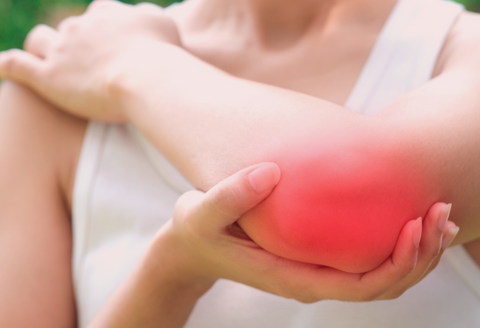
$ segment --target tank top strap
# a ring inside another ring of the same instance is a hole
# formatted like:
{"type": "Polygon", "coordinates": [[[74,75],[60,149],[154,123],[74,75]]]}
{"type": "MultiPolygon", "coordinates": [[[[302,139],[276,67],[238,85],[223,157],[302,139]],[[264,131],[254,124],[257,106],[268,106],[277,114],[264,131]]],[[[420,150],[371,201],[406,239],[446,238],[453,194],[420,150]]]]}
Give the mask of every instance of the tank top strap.
{"type": "Polygon", "coordinates": [[[426,82],[431,78],[438,56],[451,27],[460,13],[464,10],[463,6],[454,2],[439,0],[399,0],[388,18],[358,79],[345,105],[348,109],[364,115],[374,115],[408,92],[426,82]]]}

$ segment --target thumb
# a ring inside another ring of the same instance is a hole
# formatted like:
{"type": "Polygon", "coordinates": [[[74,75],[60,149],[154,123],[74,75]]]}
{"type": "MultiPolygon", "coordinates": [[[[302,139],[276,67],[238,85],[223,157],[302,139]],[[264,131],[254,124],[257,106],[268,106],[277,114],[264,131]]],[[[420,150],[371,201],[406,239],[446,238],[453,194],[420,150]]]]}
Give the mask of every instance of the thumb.
{"type": "Polygon", "coordinates": [[[262,163],[247,168],[240,171],[222,181],[208,191],[199,204],[198,213],[201,218],[201,224],[199,229],[221,229],[233,223],[243,214],[258,204],[270,194],[275,186],[279,181],[281,173],[279,167],[273,163],[262,163]]]}
{"type": "Polygon", "coordinates": [[[9,79],[28,86],[34,89],[37,84],[38,86],[38,77],[40,72],[43,67],[43,61],[34,55],[18,49],[14,49],[6,51],[0,53],[0,77],[4,79],[9,79]]]}

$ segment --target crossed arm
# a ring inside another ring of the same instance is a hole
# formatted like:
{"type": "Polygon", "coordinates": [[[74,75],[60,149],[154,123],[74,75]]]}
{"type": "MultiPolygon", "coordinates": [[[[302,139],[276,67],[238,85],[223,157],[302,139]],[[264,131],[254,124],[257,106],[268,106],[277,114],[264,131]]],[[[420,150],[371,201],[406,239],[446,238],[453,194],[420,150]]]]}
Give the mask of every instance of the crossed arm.
{"type": "MultiPolygon", "coordinates": [[[[200,189],[207,190],[222,179],[244,167],[261,162],[275,162],[281,167],[282,179],[268,199],[238,222],[249,236],[267,250],[286,258],[335,267],[350,272],[366,272],[378,266],[391,254],[400,231],[407,221],[423,216],[435,201],[449,201],[436,192],[433,177],[418,171],[425,159],[415,153],[409,137],[397,135],[395,131],[403,130],[393,119],[369,119],[352,113],[339,106],[307,96],[235,78],[209,67],[173,47],[159,50],[166,64],[157,68],[165,78],[174,81],[156,91],[157,83],[153,81],[130,88],[129,81],[120,82],[119,100],[128,93],[125,103],[134,105],[124,108],[130,120],[143,131],[168,158],[200,189]],[[136,101],[142,99],[141,111],[136,101]],[[157,99],[152,99],[151,94],[156,94],[157,99]]],[[[155,54],[154,45],[143,45],[150,53],[155,54]]]]}
{"type": "Polygon", "coordinates": [[[226,177],[243,168],[259,162],[270,161],[277,163],[283,173],[283,178],[270,198],[238,222],[254,240],[270,251],[283,257],[336,267],[351,272],[364,272],[378,266],[392,251],[400,230],[407,221],[426,214],[429,207],[437,200],[455,203],[452,219],[465,231],[457,241],[464,242],[480,238],[480,205],[477,200],[480,192],[480,170],[476,164],[480,159],[479,145],[480,99],[475,91],[479,84],[479,35],[466,35],[467,40],[460,39],[438,77],[394,103],[378,117],[366,118],[331,103],[301,94],[233,77],[199,60],[172,43],[179,42],[175,35],[168,40],[129,31],[113,44],[117,51],[107,49],[79,65],[77,47],[84,47],[83,51],[95,44],[95,24],[85,27],[83,32],[73,22],[63,28],[65,37],[61,42],[52,31],[39,30],[31,35],[27,50],[46,59],[42,61],[30,57],[16,67],[25,54],[3,58],[3,75],[20,79],[54,102],[80,115],[132,121],[198,189],[207,190],[226,177]],[[71,65],[80,75],[60,76],[61,65],[71,65]],[[55,50],[55,43],[68,44],[68,32],[77,38],[72,47],[55,50]],[[339,250],[335,252],[317,252],[322,249],[339,250]],[[91,108],[93,113],[86,113],[84,108],[91,108]]]}
{"type": "MultiPolygon", "coordinates": [[[[382,117],[368,119],[351,113],[335,105],[300,94],[235,78],[203,63],[176,47],[153,40],[141,39],[136,50],[124,52],[122,58],[109,58],[104,62],[98,61],[97,73],[108,67],[108,92],[88,89],[97,82],[81,67],[82,76],[60,76],[58,67],[54,66],[45,52],[31,44],[30,49],[44,60],[12,52],[0,59],[0,71],[2,75],[24,82],[51,100],[74,112],[80,109],[93,108],[98,116],[106,108],[116,120],[128,118],[137,125],[197,187],[206,190],[225,177],[241,168],[260,161],[274,161],[278,163],[286,181],[271,198],[277,202],[272,208],[286,203],[281,190],[295,189],[299,179],[288,179],[289,173],[312,173],[321,189],[328,185],[327,191],[319,190],[329,195],[335,195],[335,187],[342,190],[343,201],[350,202],[364,186],[371,188],[366,195],[367,206],[359,211],[366,216],[371,216],[373,198],[385,195],[385,185],[372,186],[370,178],[380,176],[393,186],[387,193],[384,203],[400,210],[400,219],[418,213],[422,216],[433,202],[442,199],[461,204],[456,216],[458,223],[468,228],[470,235],[464,235],[464,241],[478,238],[478,222],[472,219],[477,212],[473,200],[478,194],[474,163],[478,160],[476,135],[477,101],[470,90],[459,89],[454,81],[470,79],[468,86],[475,87],[479,83],[470,71],[475,65],[446,67],[443,73],[435,80],[401,100],[386,111],[382,117]],[[80,85],[84,88],[78,108],[73,90],[80,85]],[[138,50],[146,58],[142,63],[128,58],[139,58],[138,50]],[[157,62],[156,55],[161,55],[168,66],[157,62]],[[163,72],[152,79],[153,69],[163,72]],[[452,103],[460,109],[452,115],[452,103]],[[438,97],[438,103],[432,102],[432,94],[438,97]],[[465,164],[469,170],[468,177],[464,174],[465,164]],[[384,166],[375,166],[376,162],[388,163],[384,166]],[[447,162],[453,157],[460,162],[447,162]],[[84,106],[87,98],[91,106],[84,106]],[[324,174],[320,176],[318,168],[322,169],[324,174]],[[113,74],[119,66],[122,70],[113,74]],[[300,150],[298,144],[307,148],[300,150]],[[360,173],[365,179],[358,179],[360,173]]],[[[250,225],[247,215],[240,222],[248,233],[250,225]]],[[[377,215],[393,214],[386,205],[377,215]]],[[[268,240],[268,230],[260,239],[268,240]]],[[[348,268],[352,271],[362,270],[357,266],[348,268]]],[[[305,182],[300,180],[300,188],[305,189],[305,182]]]]}
{"type": "MultiPolygon", "coordinates": [[[[283,178],[271,196],[251,213],[261,214],[262,220],[256,220],[254,215],[248,215],[239,222],[251,237],[267,249],[284,257],[332,266],[355,272],[365,271],[378,265],[393,249],[394,241],[406,221],[422,216],[435,201],[453,202],[455,208],[452,219],[466,231],[458,240],[464,242],[479,238],[479,170],[476,164],[480,161],[479,144],[480,100],[474,90],[480,83],[474,72],[478,67],[477,60],[470,57],[456,58],[457,64],[450,63],[437,78],[399,100],[378,117],[366,118],[349,112],[339,106],[300,94],[235,78],[212,68],[175,47],[138,44],[138,48],[164,59],[161,63],[150,63],[148,70],[155,66],[169,84],[164,84],[151,75],[118,77],[115,83],[127,117],[147,135],[188,179],[201,189],[207,190],[220,180],[245,166],[264,161],[277,162],[283,173],[283,178]],[[343,249],[347,251],[315,258],[315,249],[343,249]],[[360,257],[364,266],[357,262],[360,257]]],[[[147,71],[140,63],[131,68],[137,72],[147,71]]]]}

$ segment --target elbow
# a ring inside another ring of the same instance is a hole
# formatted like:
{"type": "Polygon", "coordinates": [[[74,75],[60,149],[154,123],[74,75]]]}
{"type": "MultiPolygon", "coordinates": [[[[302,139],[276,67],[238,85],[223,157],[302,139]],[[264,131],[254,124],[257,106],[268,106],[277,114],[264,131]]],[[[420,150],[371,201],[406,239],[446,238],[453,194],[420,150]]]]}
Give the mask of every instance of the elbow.
{"type": "Polygon", "coordinates": [[[271,157],[282,168],[282,179],[269,197],[239,220],[239,224],[252,239],[265,249],[284,258],[336,268],[343,271],[356,273],[369,271],[378,266],[391,255],[401,230],[407,222],[425,214],[433,200],[426,197],[425,182],[419,175],[414,163],[409,163],[408,153],[392,148],[387,143],[372,139],[366,140],[363,135],[361,138],[346,138],[327,143],[302,143],[302,147],[285,148],[271,157]]]}

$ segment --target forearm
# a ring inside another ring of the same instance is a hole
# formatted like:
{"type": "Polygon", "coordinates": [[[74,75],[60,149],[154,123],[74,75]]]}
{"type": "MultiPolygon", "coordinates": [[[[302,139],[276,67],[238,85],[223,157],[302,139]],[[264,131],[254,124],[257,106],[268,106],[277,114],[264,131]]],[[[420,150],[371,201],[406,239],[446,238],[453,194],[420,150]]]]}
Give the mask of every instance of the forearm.
{"type": "Polygon", "coordinates": [[[282,171],[282,180],[269,198],[239,222],[246,232],[264,248],[280,256],[302,261],[332,266],[346,271],[363,272],[378,266],[391,253],[401,229],[407,221],[423,216],[439,196],[429,173],[419,170],[420,158],[398,133],[397,122],[388,118],[373,119],[355,114],[341,107],[313,97],[232,77],[209,66],[179,49],[168,45],[149,52],[151,57],[162,56],[162,62],[142,69],[147,59],[136,68],[134,79],[127,75],[118,77],[120,98],[130,119],[196,187],[206,190],[221,179],[248,165],[268,161],[277,163],[282,171]],[[162,72],[161,76],[152,76],[151,70],[162,72]],[[320,252],[325,249],[334,250],[329,252],[320,252]]]}
{"type": "Polygon", "coordinates": [[[120,87],[120,99],[128,114],[129,118],[196,187],[206,190],[217,182],[241,168],[266,159],[264,155],[267,149],[280,149],[293,138],[304,136],[310,136],[320,142],[326,139],[333,140],[332,136],[365,131],[368,123],[366,119],[341,107],[319,99],[295,92],[236,78],[217,69],[201,61],[180,49],[166,44],[151,47],[147,59],[144,49],[142,62],[137,64],[131,74],[127,71],[115,80],[120,87]],[[162,72],[152,75],[152,71],[162,72]]]}
{"type": "Polygon", "coordinates": [[[313,152],[323,152],[325,157],[317,159],[321,162],[330,157],[322,149],[330,149],[332,153],[344,153],[367,145],[369,159],[373,164],[387,154],[394,154],[388,168],[393,176],[400,176],[396,169],[405,168],[414,175],[407,180],[399,178],[398,186],[410,184],[410,193],[417,194],[427,202],[440,201],[455,203],[452,219],[463,228],[459,240],[467,241],[480,237],[478,214],[479,177],[480,171],[471,166],[480,161],[478,149],[478,109],[473,100],[466,101],[476,92],[472,89],[478,82],[461,73],[446,74],[404,97],[388,108],[381,117],[369,118],[358,115],[334,104],[298,93],[236,78],[216,69],[175,47],[165,45],[151,51],[152,60],[145,58],[143,63],[151,63],[147,68],[137,67],[134,78],[120,78],[120,93],[127,91],[121,99],[132,121],[197,188],[207,189],[226,176],[245,166],[262,161],[276,161],[283,169],[295,160],[296,152],[307,148],[313,152]],[[162,75],[150,74],[158,70],[162,75]],[[152,59],[159,57],[162,61],[152,59]],[[452,86],[454,80],[459,82],[452,86]]]}
{"type": "Polygon", "coordinates": [[[214,281],[191,279],[191,268],[187,268],[182,260],[182,256],[175,247],[169,244],[162,235],[154,241],[149,249],[128,277],[118,289],[93,321],[89,324],[88,328],[135,328],[139,327],[146,328],[156,328],[160,327],[179,328],[183,327],[197,301],[212,285],[214,281]]]}

